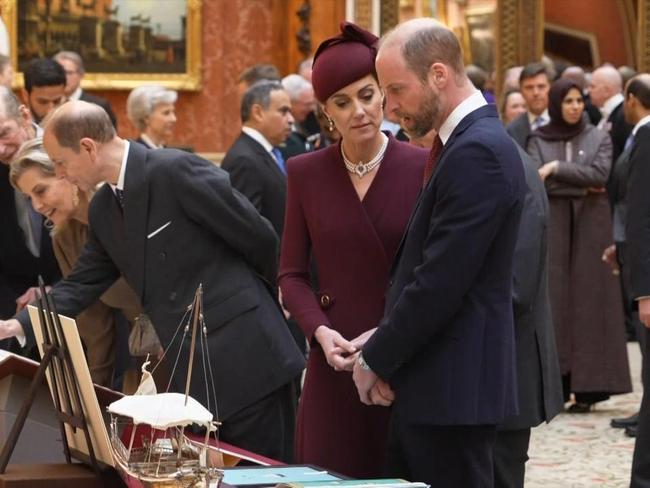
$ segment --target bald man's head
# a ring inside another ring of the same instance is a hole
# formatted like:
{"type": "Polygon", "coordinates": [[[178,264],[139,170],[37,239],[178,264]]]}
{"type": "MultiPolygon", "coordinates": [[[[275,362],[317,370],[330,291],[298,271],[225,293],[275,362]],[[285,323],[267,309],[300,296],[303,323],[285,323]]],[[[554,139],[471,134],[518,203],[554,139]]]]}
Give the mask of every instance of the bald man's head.
{"type": "Polygon", "coordinates": [[[106,143],[112,140],[117,134],[105,110],[98,105],[77,100],[68,102],[59,107],[45,120],[44,125],[45,132],[53,135],[61,147],[69,148],[76,152],[79,152],[79,143],[84,138],[89,138],[99,143],[106,143]]]}
{"type": "Polygon", "coordinates": [[[587,86],[586,77],[584,70],[579,66],[570,66],[563,71],[560,78],[568,79],[579,85],[582,91],[587,86]]]}
{"type": "MultiPolygon", "coordinates": [[[[107,114],[101,107],[81,101],[71,101],[56,109],[45,122],[43,141],[44,147],[54,165],[55,171],[59,178],[64,178],[84,191],[92,191],[99,183],[107,181],[116,183],[119,170],[110,172],[113,166],[104,148],[110,147],[109,143],[116,138],[114,129],[107,114]]],[[[120,161],[122,156],[117,156],[120,161]]]]}
{"type": "Polygon", "coordinates": [[[623,91],[622,78],[617,69],[609,65],[605,65],[593,71],[589,86],[591,102],[598,108],[602,108],[609,98],[623,91]]]}
{"type": "Polygon", "coordinates": [[[626,121],[632,125],[635,125],[643,118],[650,115],[650,74],[644,73],[634,77],[626,84],[625,95],[624,109],[626,121]]]}
{"type": "Polygon", "coordinates": [[[435,63],[443,63],[452,69],[455,75],[457,83],[462,83],[465,79],[465,73],[462,50],[459,42],[454,33],[438,21],[428,18],[418,18],[410,20],[399,25],[382,39],[377,59],[391,50],[393,54],[397,48],[404,59],[407,68],[416,74],[421,81],[426,81],[431,66],[435,63]]]}

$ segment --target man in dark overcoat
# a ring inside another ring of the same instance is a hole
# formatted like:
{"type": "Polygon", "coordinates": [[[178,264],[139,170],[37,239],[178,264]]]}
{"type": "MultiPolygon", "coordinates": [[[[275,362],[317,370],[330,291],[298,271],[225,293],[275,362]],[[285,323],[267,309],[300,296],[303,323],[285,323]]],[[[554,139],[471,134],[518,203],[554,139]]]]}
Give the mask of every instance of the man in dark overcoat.
{"type": "MultiPolygon", "coordinates": [[[[275,295],[278,252],[278,239],[269,222],[261,216],[247,199],[231,187],[227,173],[209,162],[188,153],[169,149],[151,150],[118,137],[106,112],[98,105],[73,100],[57,109],[45,128],[44,145],[59,175],[86,191],[106,182],[94,195],[89,210],[89,239],[70,276],[53,287],[52,294],[59,313],[74,317],[97,299],[122,274],[138,295],[164,347],[171,343],[199,284],[203,285],[203,311],[207,349],[212,364],[211,375],[205,371],[200,354],[196,353],[190,394],[207,406],[223,424],[219,434],[222,440],[272,458],[291,462],[295,415],[292,379],[304,368],[304,360],[291,337],[275,295]],[[214,386],[218,405],[210,404],[207,389],[214,386]]],[[[28,318],[24,315],[0,324],[2,336],[27,334],[27,341],[34,340],[28,318]]],[[[184,361],[179,361],[173,377],[173,391],[184,391],[189,344],[182,344],[184,361]]]]}

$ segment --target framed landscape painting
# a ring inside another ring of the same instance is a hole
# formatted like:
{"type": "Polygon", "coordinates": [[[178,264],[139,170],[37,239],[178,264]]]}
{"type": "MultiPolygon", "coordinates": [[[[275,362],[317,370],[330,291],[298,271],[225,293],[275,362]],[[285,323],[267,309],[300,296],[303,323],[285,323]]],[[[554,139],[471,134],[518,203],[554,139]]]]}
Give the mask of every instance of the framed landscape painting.
{"type": "Polygon", "coordinates": [[[201,16],[202,0],[1,0],[0,5],[2,18],[9,33],[12,59],[21,85],[24,66],[32,59],[52,56],[62,50],[75,51],[83,57],[86,71],[84,87],[92,89],[130,89],[143,84],[156,83],[173,89],[198,90],[201,86],[201,16]]]}

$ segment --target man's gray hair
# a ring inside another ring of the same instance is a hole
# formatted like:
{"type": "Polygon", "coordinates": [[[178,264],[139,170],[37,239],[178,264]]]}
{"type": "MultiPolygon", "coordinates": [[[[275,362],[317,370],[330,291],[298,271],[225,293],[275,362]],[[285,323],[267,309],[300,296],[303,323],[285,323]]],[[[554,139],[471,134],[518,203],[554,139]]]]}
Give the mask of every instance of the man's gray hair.
{"type": "Polygon", "coordinates": [[[7,118],[17,120],[21,119],[21,114],[20,110],[21,104],[20,102],[12,90],[4,86],[0,86],[0,112],[7,118]]]}
{"type": "Polygon", "coordinates": [[[240,112],[242,122],[247,122],[250,118],[253,105],[259,105],[266,111],[270,105],[270,97],[272,92],[278,90],[284,90],[283,86],[280,82],[272,80],[263,80],[255,83],[247,89],[243,96],[241,101],[240,112]]]}
{"type": "Polygon", "coordinates": [[[127,116],[136,127],[141,131],[145,130],[147,125],[146,118],[151,115],[157,105],[162,103],[171,104],[175,103],[177,99],[177,92],[157,85],[147,85],[138,87],[131,91],[127,99],[127,116]]]}
{"type": "Polygon", "coordinates": [[[85,70],[83,60],[79,54],[73,51],[60,51],[54,55],[53,59],[58,62],[60,60],[67,60],[72,62],[76,65],[77,70],[80,74],[84,74],[85,70]]]}
{"type": "Polygon", "coordinates": [[[115,129],[106,111],[98,105],[81,101],[70,101],[58,107],[46,117],[44,124],[44,131],[51,130],[56,139],[61,147],[71,149],[78,153],[80,148],[80,141],[84,138],[89,138],[99,143],[109,143],[116,135],[115,129]]]}
{"type": "Polygon", "coordinates": [[[282,85],[287,93],[290,99],[293,100],[297,99],[304,92],[312,89],[312,84],[300,75],[296,74],[290,74],[282,79],[282,85]]]}

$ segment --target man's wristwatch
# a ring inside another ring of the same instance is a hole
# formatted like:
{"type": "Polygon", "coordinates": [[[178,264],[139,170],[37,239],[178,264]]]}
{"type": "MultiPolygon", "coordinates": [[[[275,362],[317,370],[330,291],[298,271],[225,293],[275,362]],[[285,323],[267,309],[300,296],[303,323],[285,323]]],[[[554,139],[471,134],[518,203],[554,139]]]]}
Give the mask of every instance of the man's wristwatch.
{"type": "Polygon", "coordinates": [[[363,355],[361,352],[358,357],[358,361],[357,361],[359,365],[363,370],[370,371],[371,369],[363,357],[363,355]]]}

